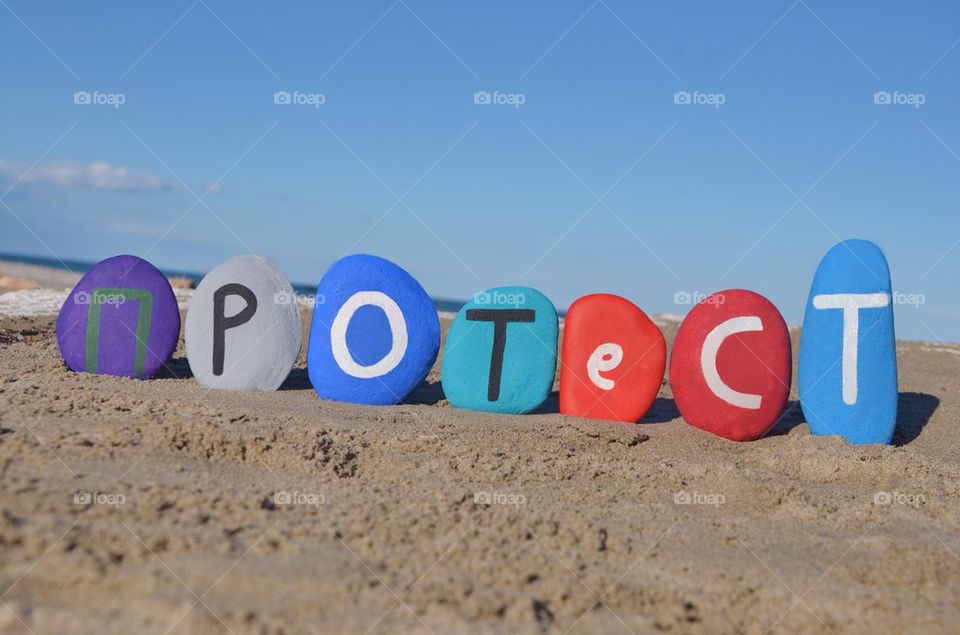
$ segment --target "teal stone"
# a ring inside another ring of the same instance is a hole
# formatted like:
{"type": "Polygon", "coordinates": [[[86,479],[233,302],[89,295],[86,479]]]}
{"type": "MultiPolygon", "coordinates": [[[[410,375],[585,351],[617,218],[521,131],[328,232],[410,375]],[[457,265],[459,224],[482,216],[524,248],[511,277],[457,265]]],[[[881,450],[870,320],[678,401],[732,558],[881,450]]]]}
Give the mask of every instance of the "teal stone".
{"type": "Polygon", "coordinates": [[[554,381],[557,357],[558,319],[555,307],[547,297],[535,289],[519,287],[495,287],[477,295],[459,311],[449,331],[444,348],[442,367],[442,385],[448,401],[455,407],[474,410],[514,414],[528,413],[539,407],[548,397],[554,381]]]}

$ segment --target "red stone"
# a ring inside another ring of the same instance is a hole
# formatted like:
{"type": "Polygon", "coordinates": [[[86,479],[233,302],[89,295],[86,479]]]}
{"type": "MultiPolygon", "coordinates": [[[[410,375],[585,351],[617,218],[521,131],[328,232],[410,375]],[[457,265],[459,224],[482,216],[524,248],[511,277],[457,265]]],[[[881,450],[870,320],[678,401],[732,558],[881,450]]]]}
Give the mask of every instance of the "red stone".
{"type": "Polygon", "coordinates": [[[669,377],[677,407],[688,424],[732,440],[743,441],[761,438],[777,422],[787,401],[791,379],[791,347],[788,329],[779,311],[769,300],[754,292],[743,290],[728,290],[715,293],[696,305],[685,318],[678,331],[671,354],[669,377]]]}
{"type": "Polygon", "coordinates": [[[655,399],[662,382],[666,360],[666,345],[663,335],[657,326],[641,309],[622,297],[606,294],[595,294],[579,298],[569,308],[565,321],[562,349],[559,397],[561,413],[575,416],[633,422],[642,418],[655,399]]]}

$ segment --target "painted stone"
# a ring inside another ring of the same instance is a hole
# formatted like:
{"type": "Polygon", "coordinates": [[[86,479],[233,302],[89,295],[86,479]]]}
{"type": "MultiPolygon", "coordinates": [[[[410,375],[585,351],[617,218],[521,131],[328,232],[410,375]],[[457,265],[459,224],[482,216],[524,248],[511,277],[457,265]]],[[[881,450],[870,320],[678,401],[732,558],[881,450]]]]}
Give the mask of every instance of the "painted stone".
{"type": "Polygon", "coordinates": [[[848,442],[860,444],[891,442],[895,428],[898,394],[897,366],[891,280],[887,262],[879,247],[865,240],[848,240],[835,245],[821,260],[813,280],[804,318],[799,354],[798,383],[802,410],[812,433],[819,435],[842,435],[848,442]]]}
{"type": "Polygon", "coordinates": [[[57,342],[66,365],[73,371],[146,379],[155,375],[171,356],[179,339],[180,317],[175,295],[165,276],[149,262],[133,255],[120,255],[100,261],[84,275],[70,293],[60,310],[56,323],[57,342]]]}
{"type": "Polygon", "coordinates": [[[319,282],[309,339],[307,358],[309,376],[317,393],[322,398],[362,404],[383,405],[400,403],[421,384],[436,360],[440,342],[440,323],[434,305],[420,284],[408,273],[390,261],[371,255],[350,255],[335,262],[319,282]]]}
{"type": "Polygon", "coordinates": [[[666,361],[666,343],[660,329],[644,312],[628,300],[615,295],[595,294],[579,298],[570,307],[565,318],[560,375],[560,413],[574,416],[635,422],[642,418],[655,399],[662,382],[666,361]]]}
{"type": "Polygon", "coordinates": [[[753,440],[765,435],[781,415],[789,394],[792,372],[792,356],[788,328],[777,308],[763,296],[748,290],[727,290],[712,294],[696,305],[684,319],[675,338],[670,361],[669,377],[677,407],[687,423],[722,437],[737,441],[753,440]]]}
{"type": "Polygon", "coordinates": [[[515,414],[530,412],[540,406],[549,395],[555,377],[558,322],[556,310],[548,298],[535,289],[517,286],[493,288],[478,294],[459,311],[448,333],[444,349],[442,368],[443,389],[448,400],[453,406],[466,409],[515,414]]]}
{"type": "Polygon", "coordinates": [[[302,335],[299,308],[294,292],[285,274],[269,259],[253,255],[241,255],[225,261],[207,274],[194,292],[187,311],[185,323],[185,346],[192,373],[200,384],[213,388],[238,391],[272,391],[278,389],[288,375],[300,351],[302,335]]]}

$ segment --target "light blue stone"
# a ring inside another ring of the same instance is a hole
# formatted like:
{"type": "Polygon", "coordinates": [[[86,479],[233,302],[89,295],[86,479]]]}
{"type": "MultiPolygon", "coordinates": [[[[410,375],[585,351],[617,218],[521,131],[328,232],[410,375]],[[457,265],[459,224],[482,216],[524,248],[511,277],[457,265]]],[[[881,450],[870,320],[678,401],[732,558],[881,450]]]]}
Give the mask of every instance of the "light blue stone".
{"type": "Polygon", "coordinates": [[[351,255],[336,261],[325,274],[318,287],[307,353],[308,374],[317,393],[322,398],[361,404],[384,405],[400,403],[421,384],[436,360],[440,341],[440,326],[437,313],[427,293],[411,275],[390,261],[371,255],[351,255]]]}
{"type": "Polygon", "coordinates": [[[527,287],[498,287],[477,295],[459,311],[450,329],[445,343],[442,368],[442,383],[447,400],[455,407],[492,412],[518,414],[533,411],[543,403],[549,394],[554,381],[558,332],[558,320],[555,308],[548,298],[538,291],[527,287]],[[495,346],[496,334],[506,339],[495,346]],[[502,320],[499,328],[492,319],[502,320]],[[498,349],[502,351],[502,358],[498,358],[498,349]]]}
{"type": "Polygon", "coordinates": [[[833,247],[822,260],[814,277],[804,319],[800,345],[798,379],[801,407],[812,433],[819,435],[841,435],[849,442],[859,444],[890,443],[896,423],[898,391],[895,336],[890,275],[886,259],[878,246],[865,240],[847,240],[833,247]]]}

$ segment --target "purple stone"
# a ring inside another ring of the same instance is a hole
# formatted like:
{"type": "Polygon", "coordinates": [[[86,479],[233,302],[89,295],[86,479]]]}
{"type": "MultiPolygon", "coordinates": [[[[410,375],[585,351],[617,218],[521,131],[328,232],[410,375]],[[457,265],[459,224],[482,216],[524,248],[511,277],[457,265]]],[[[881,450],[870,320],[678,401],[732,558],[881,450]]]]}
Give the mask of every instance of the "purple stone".
{"type": "Polygon", "coordinates": [[[100,261],[84,275],[68,296],[58,315],[56,326],[58,346],[66,365],[73,371],[147,379],[156,374],[171,356],[179,340],[180,316],[175,295],[165,276],[149,262],[132,255],[120,255],[100,261]]]}

